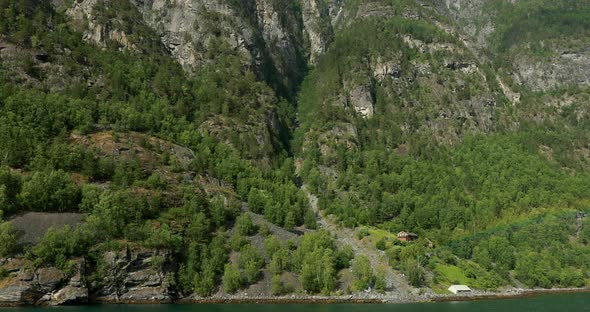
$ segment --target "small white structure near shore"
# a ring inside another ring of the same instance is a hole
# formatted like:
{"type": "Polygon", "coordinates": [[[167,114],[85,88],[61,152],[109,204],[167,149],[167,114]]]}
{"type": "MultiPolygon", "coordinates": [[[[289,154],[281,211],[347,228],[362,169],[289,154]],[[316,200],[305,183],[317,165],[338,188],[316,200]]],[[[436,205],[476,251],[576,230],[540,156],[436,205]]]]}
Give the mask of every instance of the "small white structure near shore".
{"type": "Polygon", "coordinates": [[[465,285],[452,285],[447,289],[454,294],[458,294],[471,293],[472,290],[469,287],[465,285]]]}

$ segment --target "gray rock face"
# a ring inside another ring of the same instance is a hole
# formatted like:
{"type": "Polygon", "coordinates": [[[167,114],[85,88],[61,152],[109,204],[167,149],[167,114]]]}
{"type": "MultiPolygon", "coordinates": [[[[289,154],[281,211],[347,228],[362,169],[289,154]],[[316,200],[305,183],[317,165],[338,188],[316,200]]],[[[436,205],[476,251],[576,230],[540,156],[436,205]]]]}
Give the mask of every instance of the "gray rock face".
{"type": "Polygon", "coordinates": [[[49,268],[42,268],[38,269],[36,274],[37,278],[37,284],[39,285],[39,289],[44,292],[50,292],[56,289],[62,282],[65,278],[65,274],[60,270],[56,268],[51,267],[49,268]]]}
{"type": "Polygon", "coordinates": [[[101,23],[94,14],[94,10],[97,4],[102,1],[97,0],[86,0],[82,1],[74,1],[72,7],[66,10],[66,14],[84,28],[84,39],[104,48],[108,43],[109,39],[117,42],[125,48],[129,49],[133,49],[137,48],[129,40],[126,33],[120,29],[112,28],[107,25],[101,23]],[[82,24],[87,23],[87,26],[82,24]]]}
{"type": "Polygon", "coordinates": [[[590,46],[589,48],[573,52],[566,51],[546,61],[536,61],[521,57],[515,59],[514,64],[516,70],[512,78],[518,83],[526,86],[535,91],[541,91],[546,90],[563,85],[569,85],[590,86],[590,46]]]}
{"type": "Polygon", "coordinates": [[[308,51],[308,59],[311,64],[315,64],[320,56],[325,53],[330,42],[332,41],[334,34],[332,17],[339,4],[332,1],[331,5],[326,4],[323,0],[310,0],[306,1],[302,1],[302,9],[303,23],[309,46],[308,51]]]}
{"type": "Polygon", "coordinates": [[[4,281],[3,286],[0,290],[0,302],[7,304],[35,304],[38,293],[30,282],[20,281],[18,278],[10,277],[4,281]]]}
{"type": "MultiPolygon", "coordinates": [[[[319,56],[325,52],[333,37],[333,23],[337,22],[343,6],[342,0],[309,0],[301,1],[301,16],[297,15],[291,1],[281,2],[266,0],[245,0],[238,3],[225,0],[125,0],[132,3],[143,17],[143,21],[136,21],[150,27],[159,37],[163,47],[188,71],[196,71],[201,66],[211,61],[217,56],[214,51],[220,46],[227,48],[238,57],[244,66],[252,69],[262,78],[278,81],[284,88],[293,89],[303,77],[306,64],[316,62],[319,56]]],[[[115,26],[123,21],[105,23],[95,16],[95,8],[100,2],[107,6],[109,1],[87,0],[78,0],[66,12],[76,25],[80,26],[84,32],[84,39],[105,48],[109,41],[115,41],[124,49],[134,50],[139,48],[126,32],[115,26]]],[[[60,1],[55,0],[54,5],[57,9],[64,6],[60,1]]]]}
{"type": "Polygon", "coordinates": [[[104,253],[98,264],[98,268],[87,271],[84,259],[77,260],[72,274],[68,274],[54,267],[47,267],[35,269],[30,261],[20,258],[0,260],[0,264],[10,275],[0,282],[0,305],[60,305],[84,303],[90,301],[116,303],[163,303],[170,302],[177,297],[170,283],[174,278],[175,263],[171,252],[136,248],[131,250],[114,251],[104,253]],[[102,277],[88,285],[88,277],[97,275],[102,277]]]}
{"type": "Polygon", "coordinates": [[[369,118],[373,117],[374,113],[374,101],[372,93],[372,87],[368,85],[353,85],[355,86],[348,87],[349,91],[348,98],[348,102],[357,114],[358,114],[364,118],[369,118]]]}
{"type": "Polygon", "coordinates": [[[207,61],[206,51],[210,49],[214,39],[218,37],[241,57],[244,63],[250,64],[256,56],[251,56],[250,49],[255,43],[254,35],[246,20],[239,18],[240,14],[223,1],[211,0],[177,0],[172,2],[164,0],[134,0],[133,3],[143,15],[145,23],[154,29],[159,36],[164,46],[179,63],[189,70],[195,69],[195,67],[207,61]]]}
{"type": "Polygon", "coordinates": [[[167,251],[159,251],[143,249],[136,249],[132,250],[114,251],[105,253],[99,263],[99,273],[102,277],[91,289],[95,300],[101,302],[126,303],[157,302],[171,302],[176,296],[169,282],[173,280],[174,264],[171,253],[167,251]]]}
{"type": "MultiPolygon", "coordinates": [[[[568,49],[560,47],[563,42],[566,46],[569,41],[565,41],[551,47],[549,53],[553,56],[545,57],[536,57],[527,52],[532,48],[527,44],[516,43],[507,54],[508,61],[511,65],[511,70],[506,74],[511,76],[515,83],[534,91],[543,91],[566,85],[575,85],[583,87],[590,85],[590,46],[580,48],[568,49]]],[[[438,11],[448,16],[457,22],[460,32],[464,34],[468,44],[474,47],[474,51],[482,57],[493,49],[493,35],[497,29],[496,22],[500,13],[494,11],[494,2],[490,0],[446,0],[444,1],[431,1],[438,11]]],[[[513,4],[518,4],[518,0],[506,1],[513,4]]],[[[505,92],[505,95],[511,98],[510,92],[505,92]]],[[[546,42],[539,42],[543,47],[546,42]]],[[[588,43],[582,39],[577,41],[588,43]]]]}
{"type": "Polygon", "coordinates": [[[0,304],[7,305],[19,305],[23,304],[34,305],[59,305],[88,302],[89,292],[82,281],[81,277],[83,273],[84,261],[80,259],[76,263],[75,269],[76,273],[72,276],[68,276],[62,271],[54,267],[39,268],[34,270],[33,265],[30,261],[18,258],[13,259],[5,259],[2,267],[9,272],[9,276],[2,281],[0,288],[0,304]]]}
{"type": "Polygon", "coordinates": [[[88,289],[85,287],[78,287],[67,285],[50,296],[49,305],[62,305],[80,303],[84,303],[88,301],[88,289]]]}

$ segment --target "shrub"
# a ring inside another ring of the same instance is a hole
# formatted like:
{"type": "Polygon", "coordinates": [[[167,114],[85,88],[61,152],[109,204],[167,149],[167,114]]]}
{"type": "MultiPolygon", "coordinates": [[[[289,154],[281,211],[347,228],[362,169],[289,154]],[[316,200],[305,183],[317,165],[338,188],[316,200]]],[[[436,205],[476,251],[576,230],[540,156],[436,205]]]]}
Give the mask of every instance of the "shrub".
{"type": "Polygon", "coordinates": [[[257,281],[260,275],[260,270],[264,264],[263,260],[255,249],[250,245],[246,245],[241,249],[240,254],[238,260],[239,268],[242,269],[244,282],[248,284],[251,284],[257,281]]]}
{"type": "Polygon", "coordinates": [[[242,235],[246,236],[250,236],[255,234],[257,230],[257,228],[253,223],[251,218],[249,214],[242,214],[237,218],[236,223],[236,230],[242,235]]]}
{"type": "Polygon", "coordinates": [[[18,233],[12,223],[3,221],[0,221],[0,256],[4,257],[8,256],[17,250],[18,244],[18,233]]]}
{"type": "Polygon", "coordinates": [[[380,239],[376,242],[376,248],[383,251],[386,250],[386,240],[384,237],[380,239]]]}
{"type": "Polygon", "coordinates": [[[366,256],[362,255],[358,255],[353,262],[352,271],[355,278],[354,285],[354,289],[357,291],[362,291],[368,289],[374,285],[376,277],[375,276],[369,260],[366,256]]]}
{"type": "Polygon", "coordinates": [[[232,294],[242,287],[243,283],[241,275],[239,269],[235,266],[231,264],[226,264],[225,266],[223,278],[222,279],[224,287],[225,292],[232,294]]]}
{"type": "Polygon", "coordinates": [[[41,172],[37,172],[28,180],[24,184],[21,192],[18,197],[21,205],[26,209],[34,211],[48,211],[52,212],[77,211],[81,198],[81,193],[79,189],[65,172],[60,171],[41,172]]]}
{"type": "Polygon", "coordinates": [[[419,262],[413,259],[406,259],[402,264],[402,270],[406,275],[410,284],[416,287],[421,287],[425,285],[426,280],[426,276],[424,268],[419,264],[419,262]]]}
{"type": "Polygon", "coordinates": [[[285,294],[286,290],[280,275],[275,275],[272,277],[271,284],[271,294],[275,296],[279,296],[285,294]]]}
{"type": "Polygon", "coordinates": [[[87,253],[88,248],[92,242],[91,235],[82,227],[78,227],[72,228],[67,225],[60,229],[50,228],[37,245],[33,247],[31,253],[34,259],[36,265],[48,264],[53,265],[61,269],[67,269],[68,265],[68,260],[73,257],[81,256],[87,253]]]}

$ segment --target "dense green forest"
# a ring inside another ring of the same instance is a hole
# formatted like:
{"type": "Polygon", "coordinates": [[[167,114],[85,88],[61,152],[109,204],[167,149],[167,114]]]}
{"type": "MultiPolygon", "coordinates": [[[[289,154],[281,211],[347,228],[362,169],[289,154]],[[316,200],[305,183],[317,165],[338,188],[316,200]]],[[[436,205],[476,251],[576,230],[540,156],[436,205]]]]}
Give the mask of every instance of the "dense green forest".
{"type": "MultiPolygon", "coordinates": [[[[589,123],[577,113],[587,108],[590,93],[585,86],[570,86],[543,92],[522,91],[522,105],[515,105],[503,94],[494,74],[522,39],[531,44],[530,52],[538,54],[535,41],[568,40],[578,45],[590,32],[588,1],[523,1],[515,10],[503,1],[489,1],[499,12],[497,31],[493,35],[493,51],[499,55],[491,64],[483,63],[455,36],[437,27],[435,21],[448,19],[412,2],[371,1],[393,7],[394,16],[373,16],[342,26],[326,53],[314,67],[299,63],[299,73],[310,72],[299,87],[291,87],[303,77],[291,77],[280,83],[268,83],[278,72],[261,78],[241,62],[241,56],[221,39],[223,32],[210,39],[210,51],[197,72],[185,71],[163,48],[155,31],[141,21],[141,13],[128,1],[104,2],[93,9],[100,23],[118,23],[137,50],[128,50],[112,39],[103,50],[86,41],[64,13],[53,9],[50,1],[0,0],[0,43],[18,47],[16,56],[0,58],[0,210],[4,220],[0,225],[0,256],[21,255],[38,267],[54,266],[71,273],[79,256],[100,269],[100,254],[133,246],[171,251],[179,264],[172,284],[183,294],[213,295],[220,289],[231,295],[261,280],[265,269],[272,277],[272,295],[282,295],[298,291],[327,294],[342,293],[342,276],[348,271],[353,281],[344,291],[386,290],[386,283],[366,256],[356,254],[320,225],[305,190],[318,196],[320,213],[353,230],[385,254],[390,267],[405,273],[412,286],[442,290],[450,284],[463,283],[478,289],[495,289],[507,285],[550,288],[587,286],[590,275],[590,228],[579,212],[590,212],[590,165],[588,158],[589,123]],[[77,226],[51,229],[36,245],[21,244],[10,218],[30,211],[84,213],[84,222],[77,226]],[[543,104],[544,99],[575,93],[579,102],[560,109],[543,104]],[[375,109],[369,118],[354,108],[357,90],[362,90],[375,109]],[[421,237],[415,243],[402,243],[394,236],[400,231],[413,231],[421,237]],[[294,239],[281,239],[268,228],[272,225],[296,234],[294,239]],[[280,277],[294,273],[302,289],[297,291],[280,277]],[[419,20],[405,17],[406,9],[423,15],[419,20]],[[263,248],[253,243],[254,236],[263,238],[263,248]],[[388,70],[382,76],[375,74],[378,65],[388,70]],[[265,221],[253,222],[253,216],[261,216],[265,221]]],[[[346,8],[359,13],[364,3],[352,0],[346,8]]],[[[300,19],[301,6],[283,6],[300,19]]],[[[105,273],[98,270],[90,277],[100,285],[105,273]]]]}
{"type": "MultiPolygon", "coordinates": [[[[183,291],[209,296],[217,286],[217,279],[223,274],[229,253],[228,232],[241,210],[241,200],[250,202],[253,211],[265,215],[271,222],[289,228],[302,225],[308,212],[306,200],[295,184],[293,161],[289,159],[280,132],[271,134],[271,142],[262,146],[257,144],[251,133],[239,134],[226,127],[231,144],[225,144],[199,131],[198,126],[213,115],[238,123],[248,123],[276,105],[284,127],[291,122],[292,108],[279,103],[272,90],[256,80],[251,72],[244,71],[231,54],[216,57],[216,63],[204,69],[199,76],[190,77],[166,55],[154,53],[119,53],[116,45],[103,51],[82,42],[80,34],[70,29],[60,14],[51,10],[47,2],[34,3],[5,1],[0,6],[3,34],[24,46],[40,45],[69,71],[74,75],[81,73],[102,77],[104,85],[92,87],[74,83],[59,91],[52,91],[50,86],[24,89],[7,68],[3,67],[0,101],[0,144],[2,169],[0,173],[0,206],[6,217],[25,211],[62,212],[82,212],[88,214],[82,227],[58,229],[49,232],[37,245],[22,251],[38,265],[52,264],[65,269],[73,264],[68,259],[122,247],[117,241],[123,240],[155,248],[171,248],[182,260],[178,283],[183,291]],[[115,141],[124,140],[131,131],[142,133],[136,141],[128,140],[126,149],[138,143],[143,149],[154,151],[157,157],[148,165],[137,155],[122,157],[106,155],[98,149],[74,144],[71,134],[83,135],[94,133],[100,129],[110,129],[110,138],[115,141]],[[180,143],[196,155],[184,163],[148,140],[153,136],[180,143]],[[184,174],[219,177],[227,186],[211,193],[188,181],[176,180],[184,174]],[[72,50],[69,56],[58,55],[64,49],[72,50]],[[82,184],[73,177],[82,174],[82,184]]],[[[8,222],[2,224],[5,244],[2,254],[6,256],[18,250],[13,229],[8,222]]],[[[247,266],[259,256],[247,244],[238,248],[247,266]]],[[[43,75],[33,63],[29,71],[43,81],[43,75]]],[[[243,283],[254,283],[258,278],[258,273],[251,273],[243,283]]],[[[315,219],[308,217],[306,225],[315,228],[315,219]]],[[[312,289],[330,291],[334,286],[327,286],[312,289]]],[[[284,264],[280,270],[291,268],[290,264],[284,264]]],[[[332,243],[320,248],[336,248],[332,243]]],[[[245,272],[260,269],[246,267],[245,272]]]]}
{"type": "MultiPolygon", "coordinates": [[[[586,90],[573,87],[542,92],[523,91],[520,105],[516,107],[505,98],[491,73],[498,63],[482,68],[487,81],[448,69],[448,57],[469,61],[468,51],[438,51],[435,44],[460,45],[454,38],[427,22],[395,18],[373,18],[346,29],[337,36],[330,50],[305,80],[300,94],[299,109],[304,121],[296,133],[296,140],[304,160],[301,175],[315,193],[322,194],[319,206],[347,227],[362,226],[361,237],[366,236],[389,255],[391,265],[405,271],[414,285],[430,285],[435,288],[460,283],[487,289],[495,289],[519,280],[529,287],[572,286],[580,287],[587,284],[589,251],[584,232],[574,227],[576,211],[588,211],[588,193],[590,180],[587,158],[579,153],[589,139],[585,119],[572,118],[565,109],[560,115],[543,103],[550,96],[579,94],[584,98],[579,104],[587,108],[586,90]],[[394,59],[401,65],[393,78],[369,82],[376,114],[370,119],[351,110],[350,103],[339,104],[352,79],[363,85],[367,64],[375,60],[394,59]],[[478,111],[444,122],[445,130],[453,129],[451,134],[425,127],[428,122],[436,122],[437,114],[457,102],[476,101],[483,93],[494,99],[492,124],[489,128],[477,123],[478,111]],[[400,247],[393,234],[382,234],[382,229],[389,233],[412,230],[424,240],[410,247],[400,247]],[[425,61],[430,65],[430,73],[438,76],[437,82],[416,76],[413,67],[425,61]],[[402,38],[406,34],[435,48],[425,53],[402,38]],[[457,133],[462,133],[460,142],[448,144],[444,141],[453,141],[457,133]],[[435,253],[429,252],[428,241],[436,242],[435,253]],[[433,280],[428,281],[424,269],[434,272],[433,280]],[[530,117],[539,114],[552,117],[536,120],[530,117]],[[444,85],[444,89],[435,88],[436,84],[444,85]]],[[[499,22],[492,42],[495,50],[503,54],[496,59],[509,61],[510,46],[549,40],[568,40],[564,35],[576,38],[590,29],[584,22],[574,23],[574,19],[584,19],[586,5],[581,0],[573,4],[558,1],[545,5],[538,1],[520,2],[515,7],[503,1],[489,1],[485,7],[499,12],[499,22]]],[[[534,51],[534,46],[523,51],[534,51]]]]}

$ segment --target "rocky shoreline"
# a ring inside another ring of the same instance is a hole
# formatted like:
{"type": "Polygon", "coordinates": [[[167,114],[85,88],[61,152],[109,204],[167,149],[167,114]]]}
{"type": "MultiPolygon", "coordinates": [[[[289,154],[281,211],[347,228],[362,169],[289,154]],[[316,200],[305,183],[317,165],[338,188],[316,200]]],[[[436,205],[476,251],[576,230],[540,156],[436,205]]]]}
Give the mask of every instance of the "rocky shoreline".
{"type": "Polygon", "coordinates": [[[415,297],[404,299],[378,294],[352,295],[344,296],[313,296],[295,295],[275,297],[256,297],[234,296],[226,296],[203,298],[186,298],[175,300],[171,302],[137,301],[108,301],[92,302],[92,303],[115,304],[152,304],[156,303],[189,304],[393,304],[408,303],[431,302],[448,302],[471,301],[512,299],[533,297],[542,295],[576,293],[590,293],[590,288],[561,288],[559,289],[517,289],[499,292],[475,292],[471,294],[459,295],[419,295],[415,297]]]}
{"type": "Polygon", "coordinates": [[[590,292],[590,288],[536,289],[526,289],[510,288],[495,292],[487,292],[475,291],[469,294],[456,295],[436,294],[430,290],[415,289],[409,292],[398,292],[394,291],[385,293],[366,292],[337,296],[311,296],[299,293],[277,297],[249,291],[231,295],[220,292],[208,298],[194,296],[183,297],[175,288],[172,281],[176,265],[170,252],[138,248],[105,252],[97,264],[91,265],[81,258],[71,262],[71,268],[65,271],[54,267],[42,267],[36,268],[32,262],[23,258],[1,259],[0,266],[6,275],[0,282],[0,306],[47,306],[97,304],[337,304],[341,303],[360,304],[469,301],[520,298],[548,294],[590,292]]]}
{"type": "Polygon", "coordinates": [[[51,299],[55,297],[47,296],[36,302],[28,301],[0,301],[0,307],[6,307],[40,305],[77,305],[94,304],[127,305],[158,304],[275,304],[394,304],[431,302],[435,303],[492,300],[503,300],[534,297],[544,295],[574,293],[590,293],[590,288],[565,288],[563,289],[516,289],[498,292],[475,292],[471,294],[457,295],[441,295],[435,294],[419,295],[402,299],[380,294],[363,294],[343,296],[314,296],[296,295],[273,297],[222,296],[203,298],[195,298],[191,297],[178,299],[147,297],[136,297],[128,296],[124,298],[104,297],[81,297],[85,300],[57,303],[51,299]]]}
{"type": "Polygon", "coordinates": [[[430,300],[434,302],[445,302],[468,301],[493,300],[510,299],[533,297],[535,296],[556,294],[577,293],[590,293],[590,286],[585,288],[566,288],[544,289],[513,289],[508,291],[494,292],[476,292],[472,294],[458,295],[438,295],[430,300]]]}

